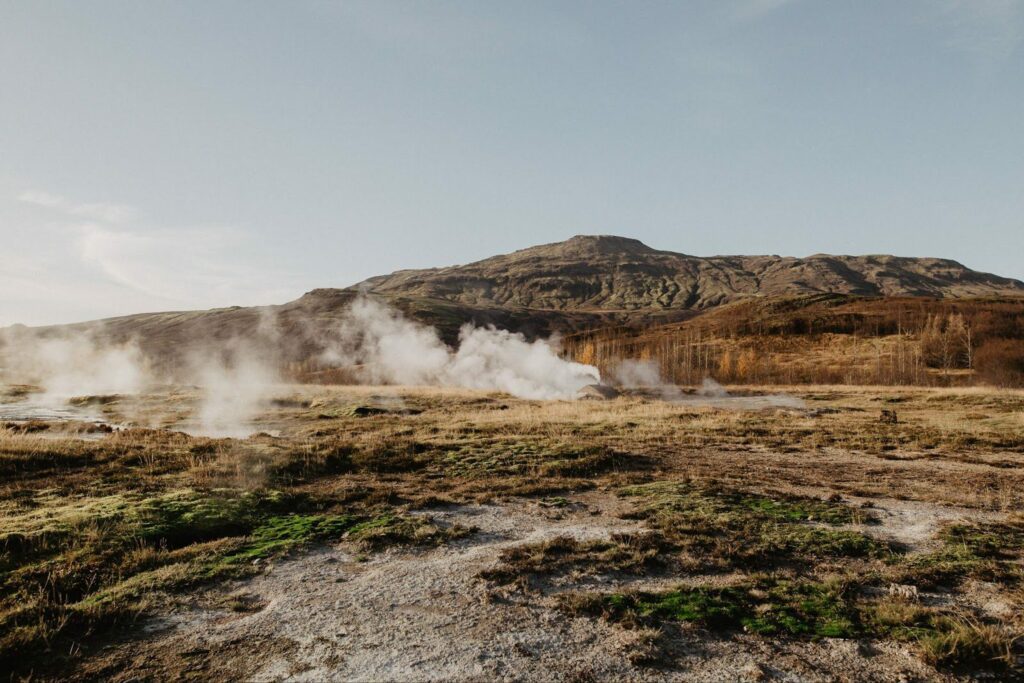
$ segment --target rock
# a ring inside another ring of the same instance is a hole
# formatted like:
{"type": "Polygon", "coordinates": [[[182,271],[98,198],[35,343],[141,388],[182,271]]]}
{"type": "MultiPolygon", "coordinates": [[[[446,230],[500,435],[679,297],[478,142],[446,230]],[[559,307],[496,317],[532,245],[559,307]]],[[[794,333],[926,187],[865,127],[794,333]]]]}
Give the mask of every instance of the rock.
{"type": "Polygon", "coordinates": [[[578,400],[610,400],[620,396],[619,392],[615,388],[605,384],[598,383],[585,386],[578,391],[574,397],[578,400]]]}
{"type": "Polygon", "coordinates": [[[742,680],[747,681],[762,681],[766,679],[768,675],[764,668],[758,662],[749,662],[741,671],[742,680]]]}
{"type": "Polygon", "coordinates": [[[93,395],[77,396],[69,398],[67,402],[70,406],[81,407],[107,405],[114,403],[122,399],[122,396],[118,394],[112,394],[108,395],[93,395]]]}
{"type": "Polygon", "coordinates": [[[890,584],[888,587],[888,594],[893,597],[905,600],[909,602],[919,602],[919,594],[917,586],[912,585],[890,584]]]}

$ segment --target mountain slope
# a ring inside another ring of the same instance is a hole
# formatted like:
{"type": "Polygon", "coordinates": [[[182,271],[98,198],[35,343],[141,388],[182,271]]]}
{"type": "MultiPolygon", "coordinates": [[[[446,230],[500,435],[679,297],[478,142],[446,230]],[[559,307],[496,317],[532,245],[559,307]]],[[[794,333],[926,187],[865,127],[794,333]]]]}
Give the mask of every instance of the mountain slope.
{"type": "Polygon", "coordinates": [[[589,311],[688,310],[703,309],[753,296],[775,296],[820,293],[824,292],[870,296],[922,296],[940,298],[1003,295],[1024,295],[1024,283],[968,269],[955,261],[930,258],[908,258],[882,255],[864,256],[815,255],[805,258],[770,256],[733,256],[699,257],[652,249],[637,240],[611,236],[576,236],[564,242],[538,246],[460,266],[423,270],[408,270],[369,279],[359,285],[374,293],[444,300],[470,305],[589,311]]]}
{"type": "Polygon", "coordinates": [[[814,256],[803,258],[768,256],[698,257],[650,248],[635,239],[610,236],[578,236],[563,242],[538,246],[460,266],[422,270],[407,270],[376,277],[345,289],[316,289],[289,303],[273,306],[130,315],[91,323],[16,331],[20,334],[54,335],[66,330],[88,330],[102,338],[115,341],[136,340],[147,355],[171,366],[187,358],[190,349],[244,338],[269,340],[282,362],[299,363],[316,356],[336,330],[350,302],[362,292],[404,312],[409,317],[437,328],[446,342],[454,343],[461,324],[492,325],[524,333],[531,338],[622,325],[641,327],[685,320],[724,304],[746,300],[825,293],[874,297],[912,296],[938,299],[1024,295],[1024,282],[973,271],[952,260],[884,256],[814,256]]]}

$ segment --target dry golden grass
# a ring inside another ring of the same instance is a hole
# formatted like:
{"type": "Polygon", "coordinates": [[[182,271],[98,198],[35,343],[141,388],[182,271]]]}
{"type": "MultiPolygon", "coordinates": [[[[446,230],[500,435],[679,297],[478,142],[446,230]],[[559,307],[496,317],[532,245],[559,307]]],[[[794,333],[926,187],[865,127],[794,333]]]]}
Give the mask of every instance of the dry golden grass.
{"type": "MultiPolygon", "coordinates": [[[[365,523],[367,544],[444,542],[447,536],[403,517],[409,508],[521,496],[547,496],[588,489],[683,481],[702,490],[729,490],[753,500],[827,499],[837,494],[856,500],[902,500],[996,513],[1024,508],[1024,391],[827,386],[731,387],[735,394],[787,392],[805,401],[800,409],[734,410],[689,403],[672,403],[636,394],[609,401],[524,401],[497,394],[437,388],[282,386],[258,420],[267,433],[244,439],[214,439],[181,434],[197,396],[187,390],[101,406],[111,422],[166,426],[129,428],[111,433],[83,433],[80,425],[50,424],[37,431],[0,427],[0,563],[5,596],[0,601],[4,656],[33,648],[64,653],[94,642],[86,638],[195,586],[242,571],[231,557],[260,557],[288,551],[365,523]],[[882,409],[897,411],[896,425],[878,420],[882,409]]],[[[730,522],[734,540],[678,536],[651,517],[645,522],[662,531],[663,548],[581,548],[579,560],[613,556],[625,566],[643,566],[660,552],[691,553],[659,566],[685,572],[708,564],[695,552],[714,548],[715,565],[733,570],[767,547],[781,558],[805,563],[812,538],[801,528],[760,521],[730,522]]],[[[822,565],[864,571],[882,561],[871,545],[866,559],[848,559],[840,552],[822,565]]],[[[826,539],[861,552],[840,530],[826,539]]],[[[75,661],[55,658],[62,667],[75,661]]]]}

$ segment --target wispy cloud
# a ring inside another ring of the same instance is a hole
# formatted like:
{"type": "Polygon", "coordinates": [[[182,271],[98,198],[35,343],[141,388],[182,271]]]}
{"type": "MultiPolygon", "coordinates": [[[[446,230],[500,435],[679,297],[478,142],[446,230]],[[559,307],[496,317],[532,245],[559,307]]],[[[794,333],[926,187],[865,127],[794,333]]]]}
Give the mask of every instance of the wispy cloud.
{"type": "Polygon", "coordinates": [[[25,191],[18,196],[18,200],[24,203],[55,210],[71,216],[110,223],[126,223],[138,217],[139,213],[134,207],[124,204],[98,202],[94,203],[77,203],[69,201],[62,196],[40,191],[25,191]]]}
{"type": "Polygon", "coordinates": [[[171,228],[146,224],[138,218],[142,213],[128,205],[105,203],[75,203],[53,193],[35,191],[18,194],[17,201],[40,208],[38,219],[30,212],[28,222],[10,235],[8,254],[0,256],[0,325],[16,322],[39,324],[158,310],[280,303],[297,294],[297,278],[275,267],[272,255],[264,252],[244,231],[224,226],[191,226],[171,228]]]}
{"type": "Polygon", "coordinates": [[[243,300],[247,303],[276,303],[273,297],[282,293],[291,278],[264,264],[248,262],[244,253],[246,245],[245,235],[239,231],[222,227],[139,230],[114,229],[92,224],[79,225],[79,256],[82,262],[93,266],[107,279],[132,290],[169,303],[201,307],[231,304],[243,300]],[[254,302],[253,297],[266,297],[254,302]]]}

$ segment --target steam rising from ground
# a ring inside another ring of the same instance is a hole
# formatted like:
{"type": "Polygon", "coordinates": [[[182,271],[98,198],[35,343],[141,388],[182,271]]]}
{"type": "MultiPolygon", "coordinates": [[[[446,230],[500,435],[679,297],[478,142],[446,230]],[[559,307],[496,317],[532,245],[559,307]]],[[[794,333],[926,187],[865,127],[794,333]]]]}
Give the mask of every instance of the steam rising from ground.
{"type": "Polygon", "coordinates": [[[799,398],[785,394],[755,395],[731,395],[721,384],[709,377],[704,379],[701,386],[692,394],[685,394],[678,386],[664,383],[658,365],[654,361],[628,359],[621,362],[612,373],[613,378],[621,386],[634,389],[647,389],[657,391],[661,398],[667,401],[741,410],[753,410],[765,408],[804,408],[804,402],[799,398]]]}
{"type": "MultiPolygon", "coordinates": [[[[64,404],[69,397],[115,394],[137,394],[152,387],[173,382],[200,386],[201,396],[188,431],[213,436],[243,437],[256,431],[254,420],[282,382],[283,349],[297,340],[284,338],[270,309],[265,309],[255,330],[217,343],[199,344],[185,355],[185,360],[172,370],[156,372],[136,342],[109,342],[101,327],[66,329],[59,332],[12,328],[0,331],[0,382],[38,385],[44,389],[43,397],[51,404],[64,404]]],[[[348,368],[364,383],[448,386],[501,391],[526,399],[570,399],[581,388],[601,380],[597,368],[559,358],[555,344],[545,341],[528,342],[522,335],[496,329],[462,326],[456,350],[445,345],[435,329],[407,319],[401,313],[362,296],[358,298],[331,334],[303,340],[324,349],[321,360],[332,366],[348,368]]]]}
{"type": "Polygon", "coordinates": [[[458,347],[454,351],[442,342],[436,330],[407,319],[398,312],[363,296],[354,302],[341,325],[338,338],[325,354],[324,359],[333,364],[354,367],[362,380],[369,383],[432,385],[503,391],[518,397],[530,399],[570,399],[582,387],[600,381],[600,374],[595,367],[561,359],[551,342],[539,340],[528,343],[522,335],[490,327],[482,328],[466,324],[460,330],[458,347]]]}
{"type": "Polygon", "coordinates": [[[249,343],[235,340],[226,350],[216,354],[195,354],[191,360],[192,368],[191,375],[204,392],[197,411],[198,429],[189,430],[208,436],[241,438],[252,434],[256,429],[252,423],[281,381],[276,365],[268,361],[258,348],[249,343]]]}
{"type": "MultiPolygon", "coordinates": [[[[31,395],[30,403],[45,406],[65,406],[72,397],[123,395],[121,410],[131,414],[134,408],[130,397],[172,382],[200,386],[200,398],[195,411],[196,426],[186,430],[212,436],[244,436],[255,431],[251,421],[278,381],[277,366],[260,340],[233,339],[221,344],[192,350],[184,366],[167,375],[154,370],[137,343],[104,341],[102,326],[43,334],[23,328],[0,329],[0,383],[25,384],[39,387],[43,392],[31,395]]],[[[94,418],[89,412],[66,410],[65,419],[94,418]]],[[[20,405],[11,415],[35,415],[20,405]]],[[[266,333],[262,330],[256,335],[265,341],[266,333]]]]}
{"type": "Polygon", "coordinates": [[[612,373],[614,379],[620,386],[633,389],[642,388],[648,388],[656,390],[664,400],[670,401],[682,399],[683,393],[676,385],[664,383],[658,364],[650,360],[639,360],[627,359],[620,362],[612,373]]]}
{"type": "Polygon", "coordinates": [[[39,385],[45,390],[40,400],[48,404],[61,403],[73,396],[108,394],[133,394],[143,390],[150,371],[139,347],[135,343],[101,344],[90,331],[53,337],[38,337],[19,327],[7,330],[0,330],[0,372],[4,377],[20,383],[39,385]]]}
{"type": "MultiPolygon", "coordinates": [[[[273,309],[264,309],[256,328],[226,340],[196,345],[168,376],[155,372],[137,343],[105,341],[102,327],[81,327],[59,332],[11,328],[0,331],[0,381],[43,386],[42,404],[59,405],[76,395],[137,394],[157,384],[172,382],[198,385],[202,392],[187,431],[214,436],[242,437],[257,430],[254,420],[283,381],[280,371],[289,345],[306,342],[321,350],[321,363],[347,370],[362,383],[446,386],[505,392],[525,399],[572,399],[582,387],[601,381],[597,368],[560,358],[555,343],[543,340],[528,342],[522,335],[489,327],[462,326],[455,350],[444,344],[436,330],[406,318],[399,312],[364,296],[356,299],[335,328],[325,335],[315,333],[313,324],[301,326],[300,340],[282,335],[273,309]]],[[[774,407],[802,407],[801,400],[786,395],[733,396],[710,377],[696,393],[687,394],[662,380],[658,365],[648,360],[625,360],[611,374],[623,387],[653,389],[665,400],[739,409],[774,407]]]]}

